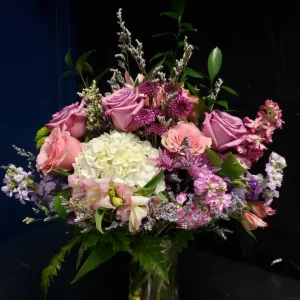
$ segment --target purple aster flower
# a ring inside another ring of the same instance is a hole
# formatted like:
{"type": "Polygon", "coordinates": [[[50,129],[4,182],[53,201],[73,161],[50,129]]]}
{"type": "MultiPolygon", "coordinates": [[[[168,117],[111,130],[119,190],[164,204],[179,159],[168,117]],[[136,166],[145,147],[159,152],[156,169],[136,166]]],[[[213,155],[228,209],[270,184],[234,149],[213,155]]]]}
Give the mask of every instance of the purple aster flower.
{"type": "Polygon", "coordinates": [[[157,116],[165,116],[165,113],[163,109],[159,106],[158,106],[154,108],[153,111],[156,117],[157,116]]]}
{"type": "Polygon", "coordinates": [[[155,121],[155,117],[156,117],[155,113],[151,110],[147,109],[142,109],[135,115],[134,116],[134,120],[139,126],[143,126],[147,124],[149,124],[155,121]]]}
{"type": "Polygon", "coordinates": [[[154,85],[149,81],[144,82],[142,85],[141,84],[138,88],[140,93],[144,94],[145,95],[151,99],[153,98],[154,92],[154,85]]]}
{"type": "Polygon", "coordinates": [[[192,104],[189,99],[186,98],[182,96],[179,96],[173,100],[170,104],[168,110],[169,110],[169,114],[173,116],[185,117],[187,116],[191,113],[193,106],[192,108],[192,104]]]}
{"type": "Polygon", "coordinates": [[[162,124],[157,123],[153,123],[148,126],[147,127],[147,134],[151,134],[152,133],[160,135],[164,134],[167,131],[166,128],[161,125],[162,124]]]}
{"type": "Polygon", "coordinates": [[[166,93],[170,93],[175,92],[177,88],[174,84],[175,83],[169,82],[167,82],[166,84],[165,82],[164,89],[166,93]]]}
{"type": "Polygon", "coordinates": [[[181,162],[175,159],[179,156],[177,155],[179,154],[170,152],[166,149],[163,149],[159,148],[159,157],[155,159],[150,159],[153,161],[159,164],[160,167],[165,170],[172,171],[175,169],[179,169],[181,166],[181,162]]]}

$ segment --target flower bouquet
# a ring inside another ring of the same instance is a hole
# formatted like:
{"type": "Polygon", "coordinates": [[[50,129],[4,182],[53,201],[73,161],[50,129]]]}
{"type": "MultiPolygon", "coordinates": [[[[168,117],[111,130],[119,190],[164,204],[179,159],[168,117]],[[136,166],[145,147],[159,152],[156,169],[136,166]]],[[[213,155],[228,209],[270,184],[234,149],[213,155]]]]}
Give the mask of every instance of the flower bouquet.
{"type": "MultiPolygon", "coordinates": [[[[260,108],[254,120],[248,117],[241,119],[230,113],[227,100],[218,100],[219,93],[237,94],[233,89],[223,85],[223,81],[217,77],[222,63],[222,52],[216,47],[210,54],[208,60],[208,76],[187,66],[195,47],[188,43],[187,37],[180,39],[190,31],[196,31],[191,23],[181,23],[185,2],[176,1],[175,11],[162,13],[177,22],[176,49],[154,55],[153,60],[161,59],[154,67],[148,70],[144,59],[143,46],[138,40],[135,46],[122,18],[121,8],[117,14],[120,27],[119,40],[118,69],[111,69],[112,77],[109,81],[111,92],[103,95],[98,91],[96,79],[90,85],[82,74],[94,71],[87,61],[92,51],[83,54],[74,65],[69,52],[65,58],[66,62],[82,79],[85,86],[78,94],[82,102],[70,105],[53,115],[53,119],[38,131],[36,136],[37,158],[31,153],[14,146],[18,153],[28,159],[30,172],[14,165],[5,166],[6,172],[2,191],[10,197],[14,196],[23,204],[31,201],[35,205],[33,209],[36,218],[29,217],[24,220],[27,224],[39,220],[49,221],[60,218],[74,228],[73,237],[50,262],[42,273],[42,287],[47,291],[53,278],[60,269],[66,255],[73,247],[77,247],[78,254],[77,265],[78,271],[73,283],[104,262],[112,258],[120,251],[128,252],[132,257],[130,273],[129,299],[153,299],[170,300],[179,299],[176,281],[176,262],[179,253],[196,234],[205,231],[215,232],[225,239],[225,233],[231,231],[224,227],[225,221],[234,220],[241,223],[249,234],[258,227],[266,227],[265,217],[276,213],[271,207],[272,200],[280,195],[276,189],[281,186],[286,159],[272,152],[266,167],[266,176],[250,174],[251,165],[262,157],[275,129],[283,127],[282,113],[277,103],[267,99],[260,108]],[[133,80],[129,67],[132,57],[140,71],[133,80]],[[182,52],[181,59],[175,56],[182,52]]],[[[64,77],[73,71],[68,70],[64,77]]]]}

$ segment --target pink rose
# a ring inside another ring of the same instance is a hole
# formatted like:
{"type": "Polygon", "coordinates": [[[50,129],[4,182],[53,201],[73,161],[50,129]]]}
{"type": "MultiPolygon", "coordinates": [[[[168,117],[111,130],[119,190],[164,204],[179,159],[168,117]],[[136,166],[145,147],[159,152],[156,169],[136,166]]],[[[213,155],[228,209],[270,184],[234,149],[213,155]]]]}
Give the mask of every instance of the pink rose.
{"type": "Polygon", "coordinates": [[[44,143],[41,148],[38,156],[37,157],[37,169],[42,170],[44,174],[48,173],[53,169],[60,169],[66,171],[72,170],[73,169],[72,165],[75,161],[75,157],[81,152],[81,145],[79,141],[73,137],[71,137],[69,132],[65,131],[61,131],[59,127],[55,127],[52,131],[50,135],[46,138],[44,143]]]}
{"type": "Polygon", "coordinates": [[[225,112],[222,112],[218,110],[215,110],[210,113],[206,113],[205,119],[203,123],[202,132],[207,136],[212,137],[212,143],[213,147],[219,151],[224,151],[230,148],[235,147],[241,144],[245,139],[247,135],[247,130],[243,123],[241,119],[233,116],[225,112]]]}
{"type": "Polygon", "coordinates": [[[190,150],[192,155],[196,155],[200,154],[204,152],[206,147],[211,147],[212,142],[211,138],[206,137],[193,123],[180,122],[162,135],[162,145],[171,152],[179,152],[180,148],[182,148],[182,143],[185,138],[188,138],[191,148],[190,150]]]}
{"type": "Polygon", "coordinates": [[[138,129],[139,125],[135,122],[133,118],[135,114],[136,114],[144,107],[144,103],[143,99],[139,95],[138,88],[123,88],[110,95],[102,98],[102,101],[106,110],[106,115],[110,116],[116,129],[129,132],[138,129]]]}
{"type": "Polygon", "coordinates": [[[52,115],[53,119],[48,124],[44,125],[50,130],[54,129],[55,127],[59,127],[62,131],[66,131],[70,132],[71,136],[76,137],[74,138],[79,138],[83,137],[86,131],[86,118],[84,114],[84,108],[85,103],[84,99],[79,106],[77,102],[68,106],[64,108],[60,111],[52,115]]]}

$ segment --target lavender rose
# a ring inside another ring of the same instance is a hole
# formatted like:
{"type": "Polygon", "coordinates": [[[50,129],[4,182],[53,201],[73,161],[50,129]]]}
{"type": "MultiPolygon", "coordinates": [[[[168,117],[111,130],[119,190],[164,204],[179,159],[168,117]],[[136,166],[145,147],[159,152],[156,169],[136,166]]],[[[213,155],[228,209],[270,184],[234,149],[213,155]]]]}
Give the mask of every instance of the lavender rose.
{"type": "Polygon", "coordinates": [[[212,143],[213,147],[219,151],[224,151],[230,148],[235,147],[241,144],[245,139],[247,135],[247,130],[243,123],[241,119],[233,116],[225,112],[222,112],[218,110],[215,110],[210,113],[206,113],[205,119],[203,123],[202,133],[205,135],[212,138],[212,143]]]}
{"type": "Polygon", "coordinates": [[[106,111],[106,115],[110,116],[116,129],[128,132],[136,130],[140,127],[134,120],[134,116],[144,107],[144,100],[140,97],[139,92],[137,88],[122,88],[112,94],[102,98],[102,102],[104,106],[106,111]]]}
{"type": "Polygon", "coordinates": [[[76,138],[80,138],[84,136],[86,129],[86,118],[84,114],[84,110],[83,108],[85,104],[85,100],[82,100],[80,105],[78,105],[78,102],[74,104],[67,106],[60,111],[56,113],[52,116],[53,118],[49,123],[45,125],[50,131],[56,127],[58,127],[63,131],[68,131],[72,136],[76,138]]]}

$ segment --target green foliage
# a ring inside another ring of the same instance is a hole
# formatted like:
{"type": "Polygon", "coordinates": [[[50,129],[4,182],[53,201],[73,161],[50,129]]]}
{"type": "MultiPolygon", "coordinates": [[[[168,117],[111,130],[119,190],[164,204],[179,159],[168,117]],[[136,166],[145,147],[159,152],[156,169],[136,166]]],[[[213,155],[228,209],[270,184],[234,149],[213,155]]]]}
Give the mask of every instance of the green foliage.
{"type": "Polygon", "coordinates": [[[86,245],[81,244],[80,248],[79,248],[77,257],[76,262],[76,270],[78,269],[80,265],[85,252],[89,249],[85,246],[86,245]]]}
{"type": "Polygon", "coordinates": [[[171,12],[165,12],[161,13],[161,15],[166,16],[175,20],[178,22],[179,22],[181,17],[175,12],[169,11],[171,12]]]}
{"type": "Polygon", "coordinates": [[[181,23],[180,26],[181,24],[181,28],[192,29],[193,27],[194,26],[190,23],[181,23]]]}
{"type": "Polygon", "coordinates": [[[176,34],[172,32],[161,32],[163,33],[158,33],[152,36],[151,38],[154,38],[164,36],[170,35],[175,37],[176,38],[177,38],[176,34]]]}
{"type": "Polygon", "coordinates": [[[237,92],[231,88],[226,86],[221,86],[221,89],[225,90],[230,93],[234,95],[238,96],[237,92]]]}
{"type": "Polygon", "coordinates": [[[131,253],[131,249],[130,247],[131,241],[130,236],[127,235],[125,231],[126,230],[120,229],[118,230],[114,230],[111,235],[112,237],[112,242],[113,250],[116,252],[122,251],[126,252],[131,253]]]}
{"type": "Polygon", "coordinates": [[[208,71],[211,83],[213,81],[219,72],[222,64],[222,54],[219,48],[217,47],[210,53],[208,61],[208,71]]]}
{"type": "Polygon", "coordinates": [[[220,175],[225,177],[229,177],[230,179],[234,180],[238,179],[241,175],[247,172],[247,170],[241,166],[237,159],[236,158],[231,152],[223,162],[221,166],[223,168],[217,173],[220,175]]]}
{"type": "Polygon", "coordinates": [[[36,146],[36,150],[39,150],[42,146],[43,145],[45,140],[47,137],[44,137],[40,138],[38,141],[37,139],[36,146]]]}
{"type": "Polygon", "coordinates": [[[104,215],[106,211],[104,210],[98,209],[95,213],[96,228],[101,232],[99,233],[105,234],[102,228],[102,223],[104,215]]]}
{"type": "Polygon", "coordinates": [[[198,31],[197,28],[192,28],[190,29],[180,29],[179,31],[179,35],[181,35],[187,32],[197,32],[198,31]]]}
{"type": "Polygon", "coordinates": [[[51,132],[48,128],[44,126],[45,127],[40,128],[37,132],[35,137],[35,141],[37,141],[42,138],[45,137],[49,136],[49,135],[51,132]]]}
{"type": "Polygon", "coordinates": [[[63,207],[61,198],[60,197],[67,199],[69,198],[70,190],[71,189],[67,189],[60,191],[56,196],[54,200],[54,209],[55,211],[61,219],[66,220],[67,218],[67,214],[64,207],[63,207]]]}
{"type": "Polygon", "coordinates": [[[77,74],[73,71],[69,70],[65,72],[64,71],[63,75],[60,76],[59,81],[61,81],[66,78],[73,74],[77,74]]]}
{"type": "Polygon", "coordinates": [[[192,77],[198,78],[202,78],[202,79],[204,78],[204,74],[191,68],[187,67],[186,66],[185,73],[188,75],[192,77]]]}
{"type": "Polygon", "coordinates": [[[198,89],[197,91],[195,87],[190,84],[191,83],[186,82],[188,88],[192,95],[195,95],[199,97],[199,92],[198,89]]]}
{"type": "Polygon", "coordinates": [[[82,74],[83,68],[84,70],[84,64],[90,55],[94,52],[96,51],[94,50],[92,50],[84,53],[77,59],[76,64],[76,69],[79,74],[82,74]]]}
{"type": "Polygon", "coordinates": [[[92,67],[88,62],[84,62],[83,64],[82,71],[88,72],[89,73],[94,74],[93,68],[92,67]]]}
{"type": "Polygon", "coordinates": [[[164,177],[164,175],[163,171],[161,171],[153,177],[149,182],[136,193],[134,194],[137,195],[147,197],[149,197],[154,194],[155,191],[157,187],[162,181],[164,177]]]}
{"type": "Polygon", "coordinates": [[[173,8],[180,17],[182,17],[183,14],[185,9],[185,0],[172,0],[172,4],[173,8]]]}
{"type": "Polygon", "coordinates": [[[214,167],[215,166],[221,167],[222,163],[222,161],[218,155],[217,153],[210,149],[211,148],[206,147],[206,154],[208,159],[214,167]]]}
{"type": "Polygon", "coordinates": [[[41,285],[46,295],[50,286],[53,281],[54,276],[57,276],[58,271],[62,270],[61,269],[61,264],[64,262],[66,254],[68,254],[73,247],[79,242],[80,242],[80,238],[76,237],[69,241],[66,245],[62,247],[59,253],[54,256],[51,260],[49,264],[42,272],[41,281],[41,285]]]}
{"type": "Polygon", "coordinates": [[[133,261],[139,262],[143,269],[156,275],[168,282],[168,271],[166,259],[165,255],[163,252],[164,249],[162,243],[163,239],[157,237],[151,236],[145,236],[139,240],[139,243],[133,252],[133,261]]]}
{"type": "Polygon", "coordinates": [[[168,200],[168,199],[164,193],[163,192],[159,192],[157,195],[158,198],[162,201],[167,202],[168,200]]]}
{"type": "Polygon", "coordinates": [[[52,172],[54,172],[61,175],[66,176],[68,176],[72,174],[70,173],[69,172],[58,169],[52,169],[52,172]]]}
{"type": "Polygon", "coordinates": [[[188,241],[190,240],[194,240],[194,233],[190,230],[182,230],[184,229],[180,230],[173,231],[170,237],[171,237],[172,245],[178,252],[182,252],[182,248],[187,248],[188,246],[188,241]]]}
{"type": "Polygon", "coordinates": [[[224,100],[219,100],[221,101],[216,101],[216,105],[217,103],[218,105],[227,109],[228,109],[228,101],[224,100]]]}
{"type": "Polygon", "coordinates": [[[108,244],[98,244],[96,248],[94,249],[85,262],[81,268],[72,282],[72,284],[76,282],[83,276],[89,272],[93,270],[103,263],[115,256],[116,252],[113,250],[112,245],[108,244]]]}
{"type": "Polygon", "coordinates": [[[68,66],[73,67],[73,62],[72,61],[70,49],[65,56],[65,61],[68,66]]]}
{"type": "Polygon", "coordinates": [[[108,68],[106,69],[102,72],[96,76],[94,80],[96,81],[97,84],[101,78],[102,79],[109,71],[110,73],[111,68],[108,68]]]}

